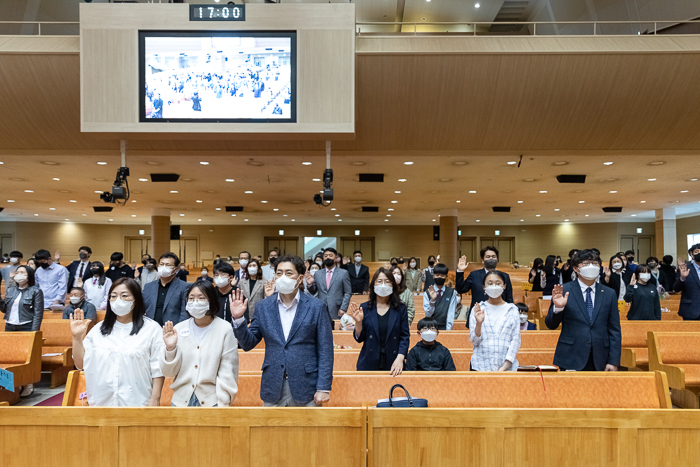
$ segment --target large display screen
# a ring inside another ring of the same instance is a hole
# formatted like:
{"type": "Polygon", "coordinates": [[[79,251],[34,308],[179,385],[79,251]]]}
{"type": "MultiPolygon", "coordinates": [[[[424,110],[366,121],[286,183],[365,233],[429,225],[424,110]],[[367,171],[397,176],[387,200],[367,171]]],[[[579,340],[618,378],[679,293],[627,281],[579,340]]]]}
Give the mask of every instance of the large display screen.
{"type": "Polygon", "coordinates": [[[140,122],[296,122],[296,32],[151,32],[141,31],[139,35],[140,55],[140,122]]]}

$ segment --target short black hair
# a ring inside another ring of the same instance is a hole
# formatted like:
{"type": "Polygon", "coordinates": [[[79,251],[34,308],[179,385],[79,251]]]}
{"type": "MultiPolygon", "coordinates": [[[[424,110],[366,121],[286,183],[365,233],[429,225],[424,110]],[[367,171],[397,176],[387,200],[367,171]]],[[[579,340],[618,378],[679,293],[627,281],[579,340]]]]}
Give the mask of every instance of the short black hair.
{"type": "Polygon", "coordinates": [[[51,254],[48,250],[42,249],[41,249],[36,252],[34,256],[36,260],[48,260],[51,258],[51,254]]]}
{"type": "Polygon", "coordinates": [[[591,248],[591,250],[595,252],[599,257],[600,255],[600,250],[596,248],[591,248]]]}
{"type": "Polygon", "coordinates": [[[645,264],[639,264],[635,270],[634,273],[638,281],[640,278],[640,274],[643,273],[651,273],[651,268],[645,264]]]}
{"type": "Polygon", "coordinates": [[[524,303],[520,302],[515,304],[519,311],[519,313],[529,313],[529,307],[524,303]]]}
{"type": "Polygon", "coordinates": [[[330,247],[325,249],[324,248],[323,254],[325,254],[327,252],[332,252],[336,257],[338,254],[338,253],[334,248],[330,247]]]}
{"type": "Polygon", "coordinates": [[[88,254],[92,255],[92,251],[90,247],[88,246],[82,246],[77,250],[79,251],[83,250],[88,252],[88,254]]]}
{"type": "Polygon", "coordinates": [[[245,251],[241,251],[238,256],[239,256],[240,259],[240,256],[244,254],[248,255],[248,260],[252,259],[251,258],[251,254],[247,251],[243,250],[245,251]]]}
{"type": "MultiPolygon", "coordinates": [[[[25,265],[21,265],[16,269],[15,273],[17,273],[21,267],[22,268],[26,271],[27,276],[28,286],[31,287],[35,285],[35,272],[33,268],[29,266],[25,265]]],[[[9,315],[7,317],[9,320],[9,315]]]]}
{"type": "Polygon", "coordinates": [[[568,254],[569,258],[573,259],[573,258],[577,252],[578,253],[579,250],[577,249],[571,249],[568,254]]]}
{"type": "Polygon", "coordinates": [[[499,250],[492,246],[487,246],[483,248],[482,248],[480,252],[481,259],[483,260],[487,251],[491,251],[495,252],[497,259],[499,259],[499,250]]]}
{"type": "Polygon", "coordinates": [[[213,272],[214,274],[219,273],[219,274],[224,273],[230,275],[228,276],[233,276],[235,273],[235,269],[230,264],[220,261],[215,264],[213,268],[213,272]]]}
{"type": "Polygon", "coordinates": [[[691,252],[697,249],[700,249],[700,243],[692,245],[689,249],[689,252],[691,252]]]}
{"type": "Polygon", "coordinates": [[[275,262],[274,266],[276,273],[278,265],[284,262],[289,262],[293,264],[296,271],[299,275],[303,275],[306,271],[306,267],[304,262],[302,258],[298,256],[294,255],[284,255],[275,262]]]}
{"type": "Polygon", "coordinates": [[[180,262],[180,260],[176,254],[172,252],[168,252],[161,255],[158,260],[158,263],[160,263],[160,259],[161,260],[165,258],[170,258],[174,260],[174,265],[175,267],[179,266],[180,262]]]}
{"type": "Polygon", "coordinates": [[[651,256],[653,257],[648,257],[646,260],[646,264],[649,264],[651,262],[656,262],[658,266],[659,262],[658,258],[651,256]]]}
{"type": "Polygon", "coordinates": [[[124,256],[123,257],[123,253],[119,252],[115,252],[111,255],[110,260],[113,261],[122,261],[124,256]]]}
{"type": "Polygon", "coordinates": [[[148,264],[152,263],[152,264],[156,265],[157,263],[155,259],[151,257],[149,257],[144,264],[148,264]]]}
{"type": "Polygon", "coordinates": [[[218,295],[218,290],[214,284],[208,281],[198,281],[189,286],[186,293],[186,299],[189,299],[189,294],[196,288],[206,296],[209,303],[209,309],[206,314],[208,316],[216,316],[218,313],[220,304],[218,295]]]}
{"type": "Polygon", "coordinates": [[[145,253],[141,255],[142,257],[147,256],[145,257],[151,258],[151,255],[147,253],[145,253]]]}
{"type": "Polygon", "coordinates": [[[418,322],[417,326],[417,330],[420,331],[424,329],[428,329],[433,328],[437,329],[438,325],[437,321],[432,318],[423,318],[418,322]]]}
{"type": "Polygon", "coordinates": [[[279,257],[279,250],[276,248],[272,248],[274,249],[269,250],[268,255],[268,259],[269,257],[269,256],[272,252],[276,252],[279,257]]]}
{"type": "Polygon", "coordinates": [[[673,256],[669,255],[665,255],[664,257],[663,255],[662,262],[665,264],[669,265],[673,263],[673,256]]]}
{"type": "Polygon", "coordinates": [[[20,258],[21,259],[23,258],[23,254],[21,252],[17,251],[12,251],[9,256],[12,257],[20,258]]]}
{"type": "Polygon", "coordinates": [[[596,261],[600,264],[600,257],[593,250],[589,249],[585,249],[578,252],[572,260],[573,264],[577,266],[585,261],[596,261]]]}
{"type": "Polygon", "coordinates": [[[391,257],[390,259],[390,263],[393,263],[395,260],[398,265],[398,259],[395,257],[391,257]]]}
{"type": "Polygon", "coordinates": [[[353,256],[354,256],[358,254],[362,255],[362,252],[359,250],[357,250],[353,252],[353,256]]]}
{"type": "Polygon", "coordinates": [[[506,275],[502,272],[497,270],[493,270],[485,274],[482,285],[486,286],[485,285],[489,276],[493,275],[497,275],[501,280],[503,283],[504,289],[505,289],[507,282],[506,275]]]}
{"type": "Polygon", "coordinates": [[[634,256],[635,254],[633,250],[626,250],[624,254],[625,256],[632,255],[634,256]]]}
{"type": "Polygon", "coordinates": [[[84,294],[85,292],[84,288],[80,287],[77,287],[73,286],[75,287],[71,287],[70,292],[78,290],[76,291],[78,291],[84,294]]]}
{"type": "Polygon", "coordinates": [[[427,259],[428,261],[429,262],[432,257],[434,261],[436,261],[436,257],[433,255],[429,255],[427,259]]]}
{"type": "Polygon", "coordinates": [[[449,269],[444,263],[439,263],[434,266],[433,271],[433,275],[440,274],[438,275],[443,275],[447,276],[449,269]]]}

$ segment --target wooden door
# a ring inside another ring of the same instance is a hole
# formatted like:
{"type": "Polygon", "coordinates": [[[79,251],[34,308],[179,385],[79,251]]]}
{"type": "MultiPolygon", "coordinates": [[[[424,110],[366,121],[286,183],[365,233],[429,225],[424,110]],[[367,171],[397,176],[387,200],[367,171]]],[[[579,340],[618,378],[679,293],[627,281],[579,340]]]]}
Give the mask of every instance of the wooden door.
{"type": "Polygon", "coordinates": [[[459,256],[466,256],[468,262],[472,262],[476,261],[480,259],[476,251],[476,237],[459,237],[459,256]]]}
{"type": "Polygon", "coordinates": [[[284,243],[283,254],[288,255],[298,255],[298,239],[296,238],[292,239],[288,238],[283,241],[285,242],[284,243]]]}
{"type": "Polygon", "coordinates": [[[514,239],[510,238],[500,238],[496,240],[496,247],[499,251],[499,262],[505,262],[512,263],[514,260],[514,239]]]}
{"type": "Polygon", "coordinates": [[[637,250],[636,261],[639,263],[645,262],[649,257],[653,256],[653,240],[651,236],[641,236],[637,238],[637,250]]]}
{"type": "Polygon", "coordinates": [[[142,256],[144,252],[143,246],[144,246],[143,237],[127,237],[126,242],[126,250],[124,254],[124,261],[128,264],[135,263],[140,264],[142,256]]]}
{"type": "Polygon", "coordinates": [[[635,251],[635,240],[634,236],[621,236],[620,239],[620,251],[624,252],[629,250],[634,251],[635,251]]]}
{"type": "Polygon", "coordinates": [[[4,235],[0,237],[0,256],[11,253],[13,250],[13,239],[12,235],[4,235]]]}
{"type": "Polygon", "coordinates": [[[360,246],[358,249],[363,252],[363,261],[370,262],[375,262],[374,249],[374,238],[360,238],[359,242],[360,246]]]}
{"type": "Polygon", "coordinates": [[[183,248],[181,261],[185,263],[189,266],[198,264],[198,238],[185,238],[183,242],[183,248]]]}

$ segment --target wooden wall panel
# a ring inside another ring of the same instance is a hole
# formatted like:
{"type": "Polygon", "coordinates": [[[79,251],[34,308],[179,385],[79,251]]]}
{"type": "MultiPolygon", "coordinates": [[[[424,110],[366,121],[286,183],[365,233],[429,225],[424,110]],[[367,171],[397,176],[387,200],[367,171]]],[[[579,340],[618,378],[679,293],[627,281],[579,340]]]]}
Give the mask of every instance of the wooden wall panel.
{"type": "Polygon", "coordinates": [[[137,427],[119,427],[119,455],[120,465],[125,466],[140,465],[157,466],[174,462],[179,465],[218,467],[227,467],[235,464],[229,456],[222,454],[230,452],[230,439],[227,427],[196,426],[181,427],[165,426],[141,426],[137,427]]]}
{"type": "Polygon", "coordinates": [[[478,466],[483,465],[484,450],[492,449],[485,445],[485,430],[481,428],[453,427],[455,428],[433,428],[426,430],[410,428],[374,429],[372,441],[374,448],[368,465],[375,467],[384,466],[386,460],[391,459],[393,465],[398,465],[403,467],[418,466],[442,467],[459,466],[478,466]]]}

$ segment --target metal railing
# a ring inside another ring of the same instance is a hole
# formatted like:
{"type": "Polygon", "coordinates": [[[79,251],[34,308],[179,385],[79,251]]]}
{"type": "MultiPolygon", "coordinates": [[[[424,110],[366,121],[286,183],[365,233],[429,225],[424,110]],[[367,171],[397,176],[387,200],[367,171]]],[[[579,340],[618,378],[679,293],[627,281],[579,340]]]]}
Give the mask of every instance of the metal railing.
{"type": "Polygon", "coordinates": [[[0,21],[0,35],[36,35],[40,36],[57,35],[79,35],[79,30],[80,22],[39,21],[0,21]],[[45,31],[42,34],[42,25],[45,31]],[[11,32],[5,32],[6,30],[11,32]]]}
{"type": "Polygon", "coordinates": [[[371,36],[384,35],[451,35],[496,36],[510,35],[523,36],[575,36],[662,35],[700,35],[700,20],[686,20],[682,21],[563,21],[495,22],[356,22],[356,36],[367,35],[371,36]],[[691,32],[683,32],[681,27],[675,33],[667,29],[684,26],[686,30],[691,32]],[[619,26],[616,32],[611,32],[615,25],[619,26]],[[577,32],[571,31],[571,26],[576,26],[577,32]],[[398,31],[389,31],[385,29],[396,29],[398,25],[398,31]],[[562,28],[564,32],[560,31],[559,25],[566,26],[562,28]],[[363,26],[369,27],[363,31],[363,26]],[[409,31],[404,30],[405,26],[409,31]]]}

